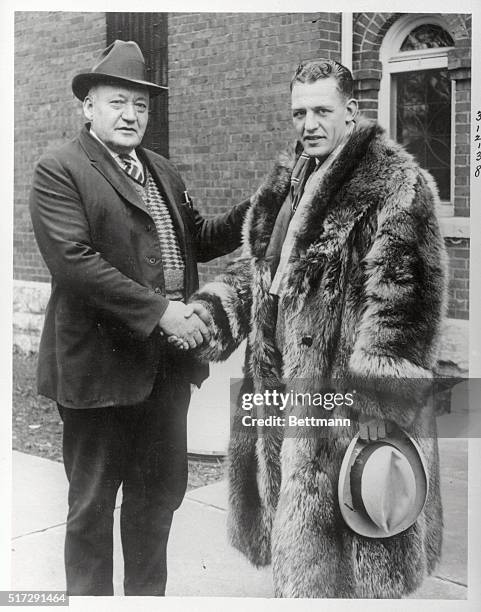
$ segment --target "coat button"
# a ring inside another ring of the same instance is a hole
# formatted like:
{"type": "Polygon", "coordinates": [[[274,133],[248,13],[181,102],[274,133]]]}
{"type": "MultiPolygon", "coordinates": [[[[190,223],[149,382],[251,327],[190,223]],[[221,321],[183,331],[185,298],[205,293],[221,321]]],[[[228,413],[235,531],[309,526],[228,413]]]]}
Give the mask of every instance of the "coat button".
{"type": "Polygon", "coordinates": [[[301,341],[303,345],[309,347],[312,345],[313,341],[313,340],[312,336],[308,335],[309,336],[304,336],[301,341]]]}
{"type": "Polygon", "coordinates": [[[160,287],[156,287],[155,286],[154,291],[156,294],[161,294],[161,291],[160,287]]]}
{"type": "Polygon", "coordinates": [[[148,262],[152,265],[156,264],[157,260],[155,257],[149,257],[148,260],[148,262]]]}

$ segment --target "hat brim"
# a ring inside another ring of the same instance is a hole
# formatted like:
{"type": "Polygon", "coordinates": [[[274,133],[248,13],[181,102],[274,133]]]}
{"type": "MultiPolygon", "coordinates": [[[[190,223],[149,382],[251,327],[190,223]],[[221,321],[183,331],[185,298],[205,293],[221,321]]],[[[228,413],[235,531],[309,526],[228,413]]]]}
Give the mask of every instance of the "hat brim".
{"type": "Polygon", "coordinates": [[[169,90],[167,86],[160,86],[147,81],[123,78],[118,76],[99,73],[80,73],[73,78],[72,83],[72,91],[77,98],[83,102],[89,91],[92,86],[101,83],[119,83],[130,87],[134,86],[146,88],[152,97],[158,95],[163,91],[169,90]]]}
{"type": "Polygon", "coordinates": [[[409,528],[416,520],[423,510],[428,495],[428,482],[426,466],[421,450],[415,441],[403,430],[398,429],[397,432],[381,440],[394,446],[406,456],[413,470],[416,484],[415,500],[404,520],[393,529],[387,532],[374,523],[362,508],[356,508],[352,498],[351,481],[350,475],[352,467],[362,449],[369,443],[359,439],[359,433],[354,437],[345,453],[341,467],[338,484],[338,496],[341,513],[347,525],[355,532],[364,537],[377,538],[391,537],[409,528]]]}

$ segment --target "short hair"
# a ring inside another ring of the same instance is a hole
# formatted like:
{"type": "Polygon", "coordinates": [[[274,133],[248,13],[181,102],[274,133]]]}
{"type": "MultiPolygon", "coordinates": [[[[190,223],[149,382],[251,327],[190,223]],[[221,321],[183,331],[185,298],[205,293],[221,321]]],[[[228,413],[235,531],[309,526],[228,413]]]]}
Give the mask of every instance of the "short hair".
{"type": "Polygon", "coordinates": [[[98,88],[98,83],[95,83],[89,87],[88,91],[85,97],[88,97],[93,98],[95,95],[98,88]]]}
{"type": "Polygon", "coordinates": [[[330,78],[335,78],[337,82],[337,86],[340,93],[348,99],[353,97],[353,79],[350,70],[335,60],[322,58],[320,59],[308,60],[300,64],[296,70],[290,84],[290,89],[291,93],[296,82],[305,83],[313,83],[321,79],[330,78]]]}

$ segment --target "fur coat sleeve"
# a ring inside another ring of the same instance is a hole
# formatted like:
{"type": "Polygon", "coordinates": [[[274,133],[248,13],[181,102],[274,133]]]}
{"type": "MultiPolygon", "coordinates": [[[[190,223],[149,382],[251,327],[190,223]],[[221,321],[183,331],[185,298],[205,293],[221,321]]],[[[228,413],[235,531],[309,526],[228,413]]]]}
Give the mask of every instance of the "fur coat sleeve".
{"type": "Polygon", "coordinates": [[[431,388],[432,370],[436,358],[437,344],[446,296],[445,270],[446,266],[444,244],[434,210],[437,197],[437,189],[429,174],[419,171],[411,184],[400,184],[396,192],[390,194],[378,216],[378,224],[373,243],[365,259],[364,309],[357,331],[349,366],[352,380],[365,394],[356,404],[367,416],[392,420],[405,428],[412,422],[431,388]]]}
{"type": "MultiPolygon", "coordinates": [[[[203,345],[194,351],[197,358],[203,361],[225,361],[248,335],[250,323],[252,302],[252,270],[250,256],[246,239],[244,240],[241,256],[230,264],[224,273],[205,285],[191,297],[190,302],[199,302],[208,310],[212,318],[211,328],[212,338],[209,345],[203,345]]],[[[244,236],[249,224],[250,215],[248,211],[244,223],[244,236]]]]}

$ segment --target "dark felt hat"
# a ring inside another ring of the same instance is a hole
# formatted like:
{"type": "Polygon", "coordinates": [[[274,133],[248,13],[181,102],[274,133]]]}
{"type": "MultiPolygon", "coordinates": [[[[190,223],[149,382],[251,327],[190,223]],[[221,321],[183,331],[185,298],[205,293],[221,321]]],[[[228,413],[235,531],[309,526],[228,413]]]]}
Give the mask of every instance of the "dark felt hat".
{"type": "Polygon", "coordinates": [[[146,69],[145,60],[139,46],[133,41],[124,41],[116,40],[103,51],[98,62],[90,71],[77,74],[72,81],[72,90],[77,98],[83,101],[87,95],[90,88],[97,83],[103,83],[114,82],[129,86],[138,86],[147,88],[151,95],[156,95],[169,88],[151,82],[146,79],[146,69]]]}

